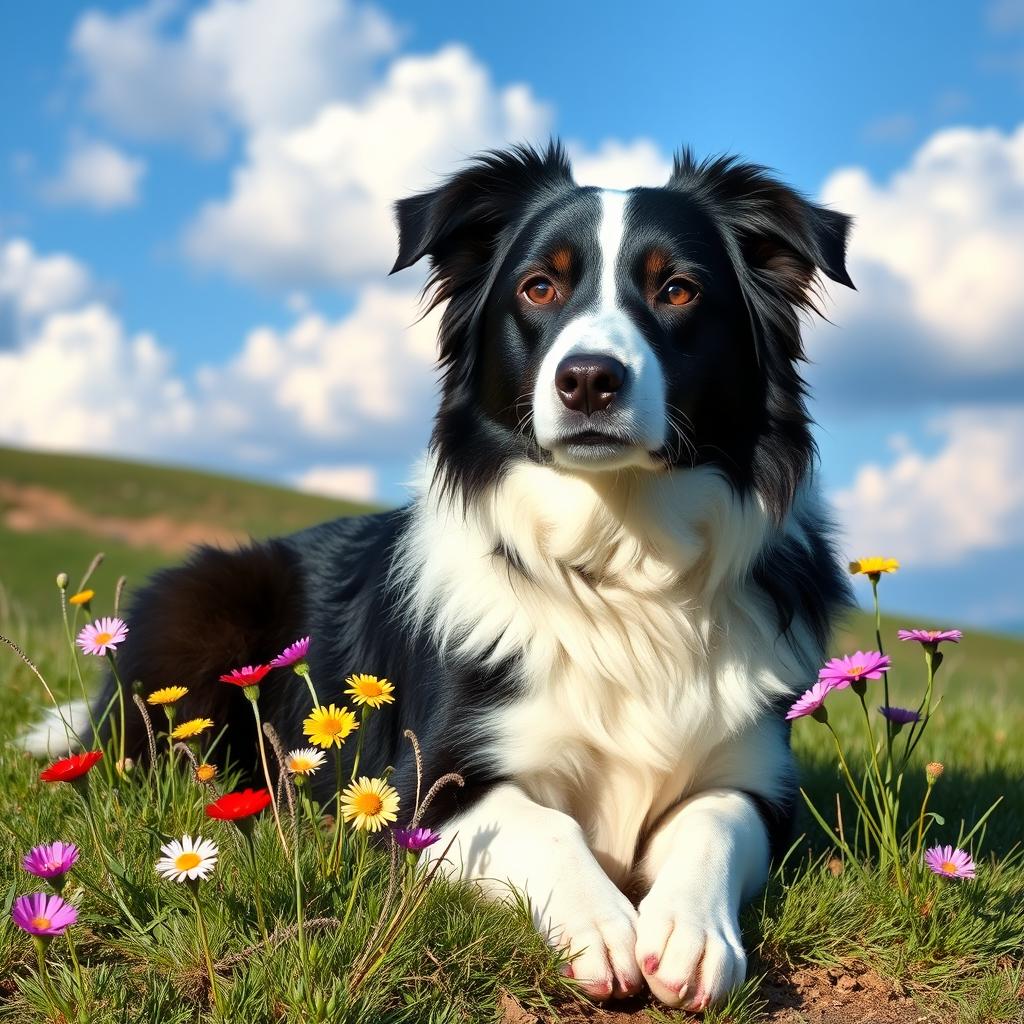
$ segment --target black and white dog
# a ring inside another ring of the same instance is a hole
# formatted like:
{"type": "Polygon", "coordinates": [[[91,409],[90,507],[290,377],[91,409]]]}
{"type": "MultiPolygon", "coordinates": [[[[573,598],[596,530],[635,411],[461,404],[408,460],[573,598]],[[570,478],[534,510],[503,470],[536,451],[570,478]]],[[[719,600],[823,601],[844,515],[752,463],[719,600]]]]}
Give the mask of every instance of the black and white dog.
{"type": "MultiPolygon", "coordinates": [[[[681,154],[665,187],[610,191],[576,186],[561,146],[487,153],[435,189],[397,203],[400,243],[396,272],[429,256],[434,303],[445,303],[439,341],[443,394],[418,495],[407,508],[330,523],[238,551],[199,550],[187,565],[160,573],[135,601],[120,671],[148,689],[182,681],[192,688],[183,713],[228,722],[233,757],[255,765],[253,717],[240,690],[216,682],[220,672],[269,659],[299,635],[312,634],[311,668],[322,697],[338,698],[348,673],[371,672],[397,683],[398,702],[372,716],[362,762],[371,773],[393,764],[404,807],[410,807],[414,775],[402,732],[409,727],[421,737],[428,778],[458,770],[468,783],[433,806],[431,824],[456,840],[451,868],[497,894],[525,890],[539,928],[554,943],[577,951],[573,974],[598,999],[650,989],[666,1004],[702,1008],[743,980],[746,962],[737,921],[739,908],[765,881],[771,855],[784,845],[793,807],[794,775],[783,711],[794,693],[813,682],[835,613],[848,601],[813,478],[814,451],[801,376],[800,313],[815,307],[819,273],[852,287],[843,262],[848,218],[812,204],[755,165],[681,154]]],[[[287,742],[301,743],[308,692],[284,669],[264,682],[260,706],[287,742]]],[[[144,754],[141,724],[129,721],[132,754],[144,754]]]]}

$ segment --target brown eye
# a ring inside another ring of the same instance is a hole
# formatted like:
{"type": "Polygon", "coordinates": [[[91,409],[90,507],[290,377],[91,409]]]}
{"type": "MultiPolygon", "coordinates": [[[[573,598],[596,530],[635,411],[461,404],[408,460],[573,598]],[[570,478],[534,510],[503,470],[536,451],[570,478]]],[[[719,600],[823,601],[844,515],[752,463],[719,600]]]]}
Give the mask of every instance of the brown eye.
{"type": "Polygon", "coordinates": [[[530,302],[536,305],[545,305],[553,302],[556,297],[556,289],[549,279],[541,277],[535,277],[526,282],[522,288],[522,292],[530,302]]]}
{"type": "Polygon", "coordinates": [[[698,294],[695,286],[691,283],[680,278],[674,278],[664,286],[658,297],[660,301],[676,306],[682,306],[691,302],[698,294]]]}

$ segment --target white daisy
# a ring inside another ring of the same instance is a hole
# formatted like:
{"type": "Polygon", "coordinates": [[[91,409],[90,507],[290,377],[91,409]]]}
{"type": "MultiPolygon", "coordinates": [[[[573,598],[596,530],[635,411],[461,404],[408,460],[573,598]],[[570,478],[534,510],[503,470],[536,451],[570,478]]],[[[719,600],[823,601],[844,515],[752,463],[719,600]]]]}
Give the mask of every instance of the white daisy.
{"type": "Polygon", "coordinates": [[[194,840],[186,834],[180,841],[174,839],[161,847],[162,858],[155,865],[156,871],[164,878],[180,882],[188,880],[205,879],[216,865],[218,857],[218,849],[215,842],[198,837],[194,840]]]}
{"type": "Polygon", "coordinates": [[[323,764],[326,758],[323,751],[311,747],[293,750],[286,755],[285,763],[288,770],[295,775],[305,776],[314,774],[323,764]]]}

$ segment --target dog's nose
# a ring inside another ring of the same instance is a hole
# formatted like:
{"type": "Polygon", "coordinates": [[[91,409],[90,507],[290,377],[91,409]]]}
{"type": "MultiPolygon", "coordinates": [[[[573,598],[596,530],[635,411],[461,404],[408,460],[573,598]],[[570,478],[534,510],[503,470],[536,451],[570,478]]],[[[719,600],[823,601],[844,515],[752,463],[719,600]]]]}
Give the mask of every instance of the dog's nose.
{"type": "Polygon", "coordinates": [[[626,369],[620,361],[608,356],[579,354],[566,357],[558,365],[555,376],[555,385],[562,403],[569,409],[583,412],[587,415],[606,409],[625,383],[626,369]]]}

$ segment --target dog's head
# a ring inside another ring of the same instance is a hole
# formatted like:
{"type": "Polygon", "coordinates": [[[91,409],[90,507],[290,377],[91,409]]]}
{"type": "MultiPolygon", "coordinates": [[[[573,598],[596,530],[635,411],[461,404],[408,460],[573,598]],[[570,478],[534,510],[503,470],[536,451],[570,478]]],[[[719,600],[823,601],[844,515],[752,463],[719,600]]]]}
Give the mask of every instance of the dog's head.
{"type": "Polygon", "coordinates": [[[654,472],[711,463],[743,491],[755,489],[776,515],[783,515],[814,453],[798,364],[802,358],[800,310],[814,308],[817,271],[852,287],[844,262],[848,217],[814,205],[758,167],[726,158],[697,162],[688,151],[679,156],[666,186],[615,191],[576,186],[563,148],[554,143],[542,152],[524,147],[484,155],[436,189],[397,203],[400,244],[396,272],[429,255],[434,303],[447,301],[439,337],[445,387],[432,442],[447,481],[467,495],[492,482],[513,459],[532,459],[581,473],[609,473],[631,467],[654,472]]]}

